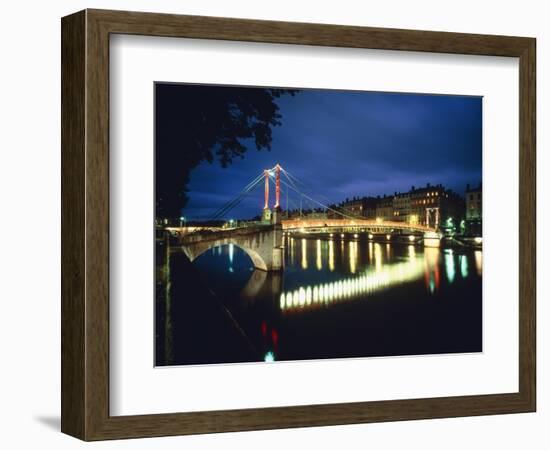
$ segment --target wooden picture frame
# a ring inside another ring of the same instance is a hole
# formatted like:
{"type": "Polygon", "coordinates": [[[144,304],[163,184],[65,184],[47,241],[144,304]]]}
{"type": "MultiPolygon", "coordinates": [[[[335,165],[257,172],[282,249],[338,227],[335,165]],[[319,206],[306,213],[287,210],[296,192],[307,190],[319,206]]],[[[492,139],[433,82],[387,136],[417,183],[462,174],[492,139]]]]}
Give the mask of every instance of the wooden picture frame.
{"type": "Polygon", "coordinates": [[[532,38],[281,22],[99,10],[86,10],[62,18],[62,283],[62,432],[86,440],[95,440],[329,425],[511,413],[536,411],[536,334],[535,330],[536,268],[535,57],[536,41],[532,38]],[[131,416],[109,416],[109,36],[116,33],[140,35],[308,45],[478,55],[519,57],[520,126],[519,153],[520,181],[519,198],[519,391],[515,393],[298,406],[131,416]]]}

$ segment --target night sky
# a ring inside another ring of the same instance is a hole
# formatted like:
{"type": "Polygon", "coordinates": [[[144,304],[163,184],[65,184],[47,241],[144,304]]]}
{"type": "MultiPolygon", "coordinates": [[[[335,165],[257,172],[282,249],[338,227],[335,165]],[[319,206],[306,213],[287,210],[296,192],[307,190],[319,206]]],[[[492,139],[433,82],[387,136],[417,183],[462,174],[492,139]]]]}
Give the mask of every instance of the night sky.
{"type": "MultiPolygon", "coordinates": [[[[257,151],[252,142],[246,143],[248,149],[243,160],[238,158],[227,168],[222,168],[218,162],[204,162],[191,173],[188,193],[190,200],[183,213],[189,219],[211,217],[212,213],[236,195],[265,168],[272,168],[277,162],[306,185],[305,192],[324,203],[336,203],[355,196],[374,196],[409,190],[413,185],[417,187],[440,183],[463,195],[467,183],[478,184],[482,176],[482,98],[476,97],[341,91],[328,90],[304,90],[293,96],[284,95],[277,100],[282,118],[282,125],[273,129],[272,151],[257,151]]],[[[263,205],[263,183],[235,209],[225,218],[250,218],[261,213],[263,205]]],[[[290,194],[290,208],[296,207],[299,201],[296,195],[290,194]]],[[[286,209],[286,194],[282,194],[282,206],[286,209]]],[[[271,188],[272,204],[275,191],[271,188]]],[[[310,206],[304,201],[304,208],[310,206]]]]}

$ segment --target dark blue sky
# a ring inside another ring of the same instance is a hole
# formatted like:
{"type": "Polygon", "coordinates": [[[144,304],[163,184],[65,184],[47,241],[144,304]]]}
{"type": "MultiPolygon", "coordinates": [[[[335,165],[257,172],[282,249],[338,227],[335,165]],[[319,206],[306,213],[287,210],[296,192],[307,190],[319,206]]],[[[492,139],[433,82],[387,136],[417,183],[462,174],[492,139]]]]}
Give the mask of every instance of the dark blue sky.
{"type": "MultiPolygon", "coordinates": [[[[257,151],[251,142],[244,159],[235,159],[232,165],[224,169],[216,162],[212,164],[205,162],[192,171],[188,192],[190,200],[183,213],[188,217],[210,217],[214,211],[238,194],[242,188],[265,169],[278,163],[308,186],[307,193],[320,201],[338,203],[347,197],[380,195],[409,190],[413,186],[441,183],[463,195],[467,183],[476,184],[482,180],[482,99],[478,97],[338,91],[328,90],[304,90],[294,96],[283,96],[277,100],[282,118],[282,125],[273,129],[272,151],[257,151]]],[[[263,206],[263,183],[226,217],[243,218],[260,214],[263,206]]],[[[298,204],[298,196],[290,194],[292,208],[298,204]]],[[[284,209],[286,196],[282,200],[284,209]]]]}

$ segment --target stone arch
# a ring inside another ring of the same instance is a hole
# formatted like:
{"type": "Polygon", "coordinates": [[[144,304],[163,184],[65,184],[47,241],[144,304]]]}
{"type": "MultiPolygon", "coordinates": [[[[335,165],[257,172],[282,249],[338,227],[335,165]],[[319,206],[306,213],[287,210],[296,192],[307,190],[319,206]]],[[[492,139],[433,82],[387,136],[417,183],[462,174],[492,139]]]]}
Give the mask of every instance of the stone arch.
{"type": "Polygon", "coordinates": [[[204,243],[192,245],[183,245],[183,251],[189,259],[192,262],[206,252],[214,247],[228,245],[232,244],[245,252],[251,260],[255,268],[264,271],[268,271],[266,262],[262,256],[255,250],[231,240],[224,240],[222,241],[212,241],[204,243]]]}

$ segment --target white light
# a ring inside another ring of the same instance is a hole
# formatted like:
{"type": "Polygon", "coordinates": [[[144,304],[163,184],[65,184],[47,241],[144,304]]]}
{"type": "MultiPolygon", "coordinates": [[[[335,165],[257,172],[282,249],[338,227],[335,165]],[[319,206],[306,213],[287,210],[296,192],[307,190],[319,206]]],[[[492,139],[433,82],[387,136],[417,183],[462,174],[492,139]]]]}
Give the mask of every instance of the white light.
{"type": "Polygon", "coordinates": [[[389,234],[387,234],[386,237],[387,240],[390,240],[391,239],[391,235],[389,234]]]}
{"type": "Polygon", "coordinates": [[[358,238],[358,234],[354,234],[354,238],[358,238]]]}
{"type": "Polygon", "coordinates": [[[409,237],[409,241],[411,241],[411,242],[415,240],[415,236],[411,235],[409,237]]]}
{"type": "MultiPolygon", "coordinates": [[[[347,301],[354,300],[358,294],[367,300],[370,294],[407,281],[417,279],[424,274],[425,268],[423,258],[415,257],[413,252],[408,261],[390,265],[383,268],[373,270],[356,277],[345,278],[328,283],[315,286],[303,286],[292,292],[282,293],[280,304],[282,310],[300,311],[319,307],[321,303],[325,305],[338,301],[347,301]],[[283,296],[287,300],[283,303],[283,296]]],[[[453,255],[446,255],[447,261],[453,255]]]]}
{"type": "Polygon", "coordinates": [[[369,234],[368,237],[369,239],[373,239],[373,235],[371,234],[369,234]]]}
{"type": "Polygon", "coordinates": [[[344,238],[345,235],[343,234],[341,234],[341,238],[344,238]]]}
{"type": "Polygon", "coordinates": [[[474,239],[475,243],[480,244],[482,243],[482,237],[477,237],[474,239]]]}

